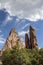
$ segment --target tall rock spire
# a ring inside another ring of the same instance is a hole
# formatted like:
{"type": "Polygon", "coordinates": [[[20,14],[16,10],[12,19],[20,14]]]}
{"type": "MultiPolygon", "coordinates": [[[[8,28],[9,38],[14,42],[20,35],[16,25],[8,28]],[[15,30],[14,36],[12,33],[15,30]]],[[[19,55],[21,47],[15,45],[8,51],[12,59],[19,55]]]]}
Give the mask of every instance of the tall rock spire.
{"type": "Polygon", "coordinates": [[[12,49],[12,47],[16,46],[14,45],[19,45],[21,49],[22,48],[24,47],[22,42],[19,37],[15,29],[12,29],[10,32],[8,37],[2,50],[3,51],[9,48],[12,49]]]}
{"type": "Polygon", "coordinates": [[[29,40],[27,32],[25,35],[25,47],[28,48],[29,48],[29,40]]]}
{"type": "Polygon", "coordinates": [[[30,28],[30,48],[36,48],[38,46],[36,36],[35,30],[31,25],[30,28]]]}

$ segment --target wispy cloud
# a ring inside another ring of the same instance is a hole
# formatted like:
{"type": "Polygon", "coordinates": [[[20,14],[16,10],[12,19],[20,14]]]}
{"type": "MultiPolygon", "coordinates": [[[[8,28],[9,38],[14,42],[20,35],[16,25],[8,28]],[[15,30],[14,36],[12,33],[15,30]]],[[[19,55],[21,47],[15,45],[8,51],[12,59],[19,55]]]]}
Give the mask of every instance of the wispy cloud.
{"type": "Polygon", "coordinates": [[[9,14],[6,19],[3,23],[3,25],[7,25],[7,23],[11,22],[12,18],[12,16],[11,18],[9,14]]]}
{"type": "Polygon", "coordinates": [[[30,25],[30,23],[27,24],[22,27],[22,29],[23,29],[30,25]]]}
{"type": "Polygon", "coordinates": [[[27,33],[29,33],[29,30],[25,31],[22,31],[18,32],[19,36],[23,36],[27,33]]]}

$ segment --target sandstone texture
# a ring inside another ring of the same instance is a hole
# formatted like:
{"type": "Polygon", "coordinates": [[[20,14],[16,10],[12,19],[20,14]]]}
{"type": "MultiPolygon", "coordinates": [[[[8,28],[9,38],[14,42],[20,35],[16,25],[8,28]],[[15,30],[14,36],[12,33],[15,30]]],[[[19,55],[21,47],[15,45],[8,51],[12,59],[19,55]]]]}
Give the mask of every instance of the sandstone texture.
{"type": "Polygon", "coordinates": [[[25,34],[25,47],[30,49],[37,48],[38,48],[37,40],[36,35],[35,29],[34,29],[31,25],[29,31],[30,32],[29,36],[30,34],[30,38],[28,38],[28,34],[25,34]]]}
{"type": "Polygon", "coordinates": [[[12,47],[17,46],[15,45],[19,45],[21,49],[22,47],[23,49],[23,44],[18,35],[15,29],[12,29],[10,32],[8,37],[2,50],[3,51],[4,51],[9,48],[12,49],[12,47]]]}
{"type": "Polygon", "coordinates": [[[38,44],[37,43],[36,33],[34,28],[31,26],[30,27],[30,48],[37,48],[38,44]]]}
{"type": "Polygon", "coordinates": [[[29,39],[28,34],[25,34],[25,44],[26,48],[29,48],[29,39]]]}

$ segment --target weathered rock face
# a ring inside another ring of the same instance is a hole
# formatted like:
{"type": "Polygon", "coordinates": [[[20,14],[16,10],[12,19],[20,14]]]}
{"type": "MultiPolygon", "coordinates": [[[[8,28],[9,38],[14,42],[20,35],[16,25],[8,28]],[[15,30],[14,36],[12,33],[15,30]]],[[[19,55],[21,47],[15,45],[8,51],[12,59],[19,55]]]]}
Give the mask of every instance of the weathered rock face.
{"type": "Polygon", "coordinates": [[[28,48],[29,48],[29,41],[28,34],[25,34],[25,47],[28,48]]]}
{"type": "Polygon", "coordinates": [[[32,49],[35,48],[37,49],[38,47],[36,36],[36,34],[35,30],[31,25],[30,27],[30,31],[29,29],[30,33],[30,38],[28,38],[28,34],[25,34],[25,44],[26,48],[32,49]]]}
{"type": "Polygon", "coordinates": [[[16,29],[12,29],[10,32],[10,33],[7,39],[3,49],[2,48],[3,51],[9,48],[12,49],[12,47],[13,47],[18,44],[19,44],[20,48],[23,48],[24,47],[16,31],[14,30],[16,29]]]}
{"type": "Polygon", "coordinates": [[[37,48],[38,45],[37,42],[35,30],[34,27],[33,29],[31,25],[30,28],[30,48],[37,48]]]}
{"type": "MultiPolygon", "coordinates": [[[[24,46],[19,37],[15,29],[12,29],[10,32],[5,44],[3,49],[1,50],[4,51],[9,48],[12,49],[12,47],[17,46],[15,45],[19,45],[21,47],[19,48],[24,48],[24,46]]],[[[28,48],[32,49],[33,48],[38,48],[38,46],[36,36],[35,29],[31,27],[33,26],[30,26],[30,37],[29,39],[28,34],[25,34],[25,47],[28,48]]]]}
{"type": "Polygon", "coordinates": [[[0,56],[2,56],[2,51],[0,49],[0,56]]]}

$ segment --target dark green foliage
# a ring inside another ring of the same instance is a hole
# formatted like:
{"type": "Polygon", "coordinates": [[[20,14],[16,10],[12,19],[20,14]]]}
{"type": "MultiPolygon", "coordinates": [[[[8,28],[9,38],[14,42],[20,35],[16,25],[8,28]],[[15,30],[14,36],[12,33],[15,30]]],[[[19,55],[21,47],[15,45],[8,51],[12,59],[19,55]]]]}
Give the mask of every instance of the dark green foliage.
{"type": "Polygon", "coordinates": [[[23,48],[25,49],[19,49],[19,46],[16,46],[12,49],[14,50],[7,49],[9,50],[4,51],[2,55],[2,59],[3,65],[43,65],[43,48],[39,50],[32,49],[34,50],[28,49],[23,48]]]}

